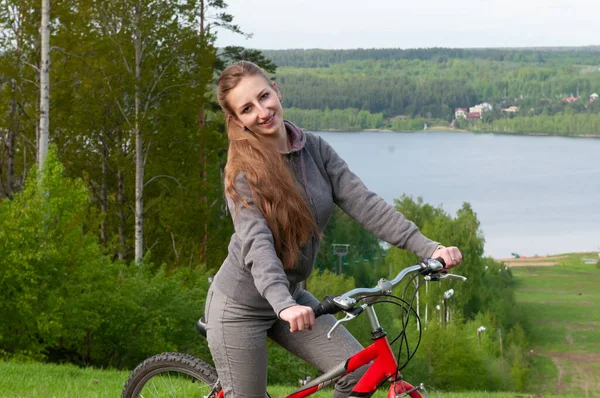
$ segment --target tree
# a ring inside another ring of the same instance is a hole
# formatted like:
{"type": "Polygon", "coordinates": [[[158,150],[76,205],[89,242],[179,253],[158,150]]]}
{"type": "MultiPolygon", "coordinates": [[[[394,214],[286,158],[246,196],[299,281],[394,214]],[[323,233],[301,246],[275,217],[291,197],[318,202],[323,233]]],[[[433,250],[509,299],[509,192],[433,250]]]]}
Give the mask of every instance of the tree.
{"type": "Polygon", "coordinates": [[[49,0],[42,0],[41,19],[40,31],[41,35],[41,49],[40,72],[40,107],[38,148],[39,146],[38,165],[41,171],[43,167],[48,149],[49,121],[49,96],[50,92],[49,90],[50,44],[50,7],[49,0]]]}
{"type": "Polygon", "coordinates": [[[3,100],[1,105],[0,120],[0,198],[5,197],[12,198],[14,192],[22,187],[29,167],[35,163],[37,158],[36,138],[37,130],[37,108],[39,104],[38,69],[40,44],[39,33],[39,2],[34,0],[1,0],[0,5],[0,61],[0,96],[3,100]]]}

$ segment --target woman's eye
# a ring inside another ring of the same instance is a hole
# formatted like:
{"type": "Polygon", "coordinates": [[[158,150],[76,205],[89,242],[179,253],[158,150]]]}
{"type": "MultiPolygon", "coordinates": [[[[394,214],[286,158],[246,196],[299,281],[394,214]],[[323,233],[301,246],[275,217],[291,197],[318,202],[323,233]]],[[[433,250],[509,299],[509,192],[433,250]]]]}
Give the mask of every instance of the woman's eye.
{"type": "Polygon", "coordinates": [[[246,107],[244,108],[243,108],[242,112],[243,114],[248,112],[250,109],[250,107],[246,107]]]}
{"type": "Polygon", "coordinates": [[[266,91],[261,97],[262,99],[263,97],[263,99],[268,97],[269,95],[268,91],[267,93],[266,91]]]}

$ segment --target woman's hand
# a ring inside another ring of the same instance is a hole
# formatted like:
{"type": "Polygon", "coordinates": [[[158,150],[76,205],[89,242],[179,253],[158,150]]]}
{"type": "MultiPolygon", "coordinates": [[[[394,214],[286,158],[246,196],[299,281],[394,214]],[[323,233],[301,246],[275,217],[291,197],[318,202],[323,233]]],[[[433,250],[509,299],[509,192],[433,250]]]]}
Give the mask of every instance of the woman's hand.
{"type": "Polygon", "coordinates": [[[445,269],[450,269],[460,264],[462,260],[462,255],[460,251],[457,247],[448,247],[438,246],[438,247],[431,256],[433,259],[441,257],[444,260],[446,265],[445,269]]]}
{"type": "Polygon", "coordinates": [[[279,313],[279,318],[289,323],[290,325],[290,332],[293,333],[297,331],[307,330],[311,330],[315,322],[315,316],[313,311],[311,307],[298,305],[296,305],[286,308],[279,313]]]}

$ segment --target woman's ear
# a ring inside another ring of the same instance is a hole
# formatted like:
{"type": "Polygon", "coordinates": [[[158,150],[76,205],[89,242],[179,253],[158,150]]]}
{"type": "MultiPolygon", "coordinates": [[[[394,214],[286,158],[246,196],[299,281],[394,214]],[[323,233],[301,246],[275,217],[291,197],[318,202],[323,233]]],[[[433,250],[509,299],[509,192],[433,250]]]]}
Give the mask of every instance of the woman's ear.
{"type": "Polygon", "coordinates": [[[235,123],[240,129],[245,130],[245,125],[234,116],[230,114],[229,116],[228,114],[228,122],[231,123],[235,123]]]}

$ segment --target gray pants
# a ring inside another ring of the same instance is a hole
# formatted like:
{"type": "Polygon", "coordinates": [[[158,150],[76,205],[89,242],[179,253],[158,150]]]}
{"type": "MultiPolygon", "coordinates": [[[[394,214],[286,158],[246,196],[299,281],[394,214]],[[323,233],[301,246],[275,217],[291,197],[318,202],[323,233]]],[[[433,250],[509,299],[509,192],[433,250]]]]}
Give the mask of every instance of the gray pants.
{"type": "MultiPolygon", "coordinates": [[[[288,323],[278,319],[272,309],[259,309],[236,301],[224,295],[213,285],[209,290],[206,307],[207,335],[209,346],[226,398],[264,398],[267,385],[267,336],[287,350],[324,372],[344,361],[364,347],[343,327],[339,327],[333,334],[331,340],[327,340],[327,333],[336,321],[333,316],[327,315],[319,317],[311,331],[290,332],[288,323]]],[[[366,369],[364,367],[340,379],[335,386],[334,398],[347,397],[366,369]]],[[[319,302],[305,290],[297,289],[293,296],[299,305],[314,306],[319,302]]]]}

